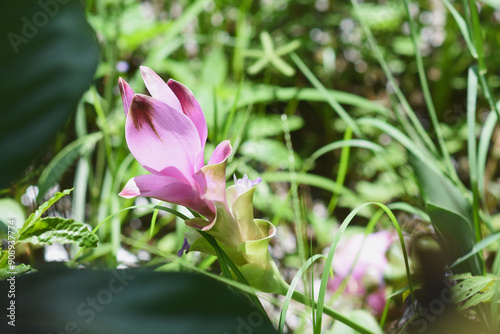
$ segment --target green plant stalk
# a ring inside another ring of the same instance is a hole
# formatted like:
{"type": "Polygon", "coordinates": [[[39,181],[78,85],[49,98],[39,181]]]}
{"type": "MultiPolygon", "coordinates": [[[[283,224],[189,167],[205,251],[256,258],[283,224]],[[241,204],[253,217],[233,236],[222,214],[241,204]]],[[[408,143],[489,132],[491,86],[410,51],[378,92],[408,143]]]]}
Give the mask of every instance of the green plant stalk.
{"type": "Polygon", "coordinates": [[[94,104],[93,103],[98,118],[101,125],[101,129],[103,133],[104,137],[104,143],[106,151],[106,155],[107,161],[113,173],[116,171],[116,165],[115,161],[113,157],[111,144],[110,133],[106,117],[103,109],[101,104],[99,100],[99,96],[94,85],[92,89],[94,104]]]}
{"type": "Polygon", "coordinates": [[[474,0],[469,0],[469,12],[466,13],[470,15],[470,19],[472,22],[472,30],[470,26],[469,28],[473,33],[473,39],[477,53],[477,59],[478,63],[479,71],[478,70],[481,85],[484,94],[489,103],[491,108],[496,112],[498,119],[497,119],[500,126],[500,112],[491,94],[491,92],[485,76],[486,76],[487,70],[484,53],[482,31],[477,8],[474,0]]]}
{"type": "Polygon", "coordinates": [[[479,18],[477,9],[476,4],[474,0],[468,0],[469,4],[470,16],[472,23],[472,30],[474,42],[476,49],[478,57],[477,58],[479,66],[479,73],[486,73],[487,71],[484,57],[483,40],[479,18]]]}
{"type": "MultiPolygon", "coordinates": [[[[355,330],[360,333],[367,334],[373,334],[374,332],[357,323],[335,310],[327,306],[323,305],[323,313],[331,317],[336,320],[341,322],[355,330]]],[[[313,305],[313,301],[310,298],[295,290],[292,295],[292,299],[304,305],[309,306],[313,305]]],[[[314,306],[316,308],[318,303],[314,302],[314,306]]]]}
{"type": "Polygon", "coordinates": [[[412,20],[409,8],[409,0],[403,0],[408,18],[411,36],[415,50],[415,56],[419,78],[421,83],[422,90],[427,107],[436,135],[440,149],[444,159],[446,167],[451,178],[456,182],[460,182],[457,174],[452,164],[451,158],[446,146],[442,132],[439,123],[434,105],[430,92],[429,86],[426,77],[422,57],[419,46],[416,25],[414,20],[412,20]]]}
{"type": "Polygon", "coordinates": [[[476,243],[482,240],[479,213],[480,207],[479,200],[478,177],[477,155],[475,125],[476,125],[476,110],[477,88],[478,78],[475,70],[472,66],[468,72],[467,104],[467,110],[468,146],[469,172],[470,184],[473,196],[473,211],[472,209],[475,231],[476,243]]]}
{"type": "Polygon", "coordinates": [[[360,19],[359,10],[359,5],[358,0],[351,0],[360,24],[371,48],[383,71],[394,90],[394,93],[406,112],[406,115],[410,120],[417,133],[419,134],[419,138],[423,141],[429,151],[434,154],[437,154],[437,149],[429,136],[419,121],[418,118],[404,95],[398,85],[387,63],[384,58],[382,53],[370,29],[364,20],[360,19]]]}
{"type": "Polygon", "coordinates": [[[228,138],[229,131],[233,123],[234,117],[236,113],[237,107],[237,103],[240,97],[241,90],[244,83],[244,77],[240,80],[233,104],[230,110],[225,122],[224,127],[222,138],[228,138]]]}
{"type": "Polygon", "coordinates": [[[285,141],[288,152],[288,161],[289,169],[291,177],[290,182],[290,191],[292,198],[292,204],[293,206],[297,232],[297,246],[299,257],[302,262],[305,261],[306,257],[304,233],[304,228],[303,230],[300,208],[298,193],[298,187],[297,176],[295,168],[295,157],[293,148],[291,140],[290,129],[287,118],[286,114],[282,114],[282,122],[284,133],[285,141]]]}
{"type": "MultiPolygon", "coordinates": [[[[341,154],[337,176],[336,183],[335,191],[332,195],[331,199],[328,206],[328,211],[331,215],[333,213],[337,205],[340,191],[344,183],[347,173],[350,154],[350,146],[344,146],[341,151],[341,154]]],[[[345,132],[344,136],[344,140],[348,140],[352,139],[352,130],[349,126],[345,132]]]]}

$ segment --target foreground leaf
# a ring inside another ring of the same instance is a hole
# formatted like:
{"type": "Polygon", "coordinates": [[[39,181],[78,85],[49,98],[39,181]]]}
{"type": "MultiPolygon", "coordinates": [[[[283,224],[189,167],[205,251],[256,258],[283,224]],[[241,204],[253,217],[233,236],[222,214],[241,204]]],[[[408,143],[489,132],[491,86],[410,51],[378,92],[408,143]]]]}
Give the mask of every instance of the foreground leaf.
{"type": "MultiPolygon", "coordinates": [[[[128,270],[99,271],[95,270],[71,270],[64,268],[52,268],[16,278],[16,314],[15,321],[17,333],[58,333],[63,332],[102,334],[157,334],[167,334],[171,333],[194,334],[257,333],[261,334],[276,333],[266,316],[249,304],[248,300],[231,292],[228,287],[214,280],[201,275],[186,273],[175,273],[128,270]]],[[[0,315],[5,319],[7,296],[8,282],[0,282],[0,315]]],[[[12,328],[4,321],[0,321],[0,333],[12,328]]]]}
{"type": "Polygon", "coordinates": [[[77,103],[93,78],[97,65],[99,50],[94,33],[86,21],[84,8],[79,0],[53,1],[16,0],[4,2],[0,14],[0,34],[2,38],[0,43],[0,102],[2,109],[2,120],[0,124],[0,153],[4,162],[0,166],[0,189],[9,186],[12,179],[18,176],[34,159],[38,157],[53,140],[57,132],[66,122],[68,118],[76,108],[77,103]]]}

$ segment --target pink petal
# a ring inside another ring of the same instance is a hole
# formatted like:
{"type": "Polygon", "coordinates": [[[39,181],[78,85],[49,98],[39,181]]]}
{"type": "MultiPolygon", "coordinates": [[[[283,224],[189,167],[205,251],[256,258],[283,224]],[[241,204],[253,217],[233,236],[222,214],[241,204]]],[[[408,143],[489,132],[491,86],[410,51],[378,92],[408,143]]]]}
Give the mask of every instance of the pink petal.
{"type": "Polygon", "coordinates": [[[119,86],[123,104],[125,115],[127,115],[131,105],[135,93],[132,89],[127,82],[120,77],[119,80],[119,86]]]}
{"type": "Polygon", "coordinates": [[[204,148],[207,138],[207,126],[204,114],[199,104],[192,93],[191,90],[182,84],[174,80],[170,79],[167,84],[176,96],[179,101],[182,108],[182,112],[189,117],[194,124],[198,132],[200,140],[201,146],[204,148]]]}
{"type": "Polygon", "coordinates": [[[376,314],[382,314],[386,305],[385,290],[383,285],[379,290],[367,296],[366,300],[368,305],[370,306],[370,308],[374,310],[376,314]]]}
{"type": "Polygon", "coordinates": [[[151,95],[153,97],[182,112],[181,104],[176,96],[169,87],[154,71],[147,67],[141,66],[140,68],[142,77],[147,88],[151,95]]]}
{"type": "Polygon", "coordinates": [[[229,140],[226,140],[222,142],[217,146],[212,154],[211,158],[209,160],[208,165],[217,164],[218,164],[224,161],[228,158],[232,151],[232,148],[229,140]]]}
{"type": "Polygon", "coordinates": [[[192,180],[192,175],[195,171],[195,162],[201,150],[197,132],[193,124],[187,117],[170,106],[154,98],[140,94],[136,94],[132,102],[126,121],[125,131],[128,147],[138,162],[147,170],[155,174],[174,177],[179,179],[192,180]]]}
{"type": "Polygon", "coordinates": [[[226,166],[226,162],[224,161],[218,164],[208,165],[204,167],[194,175],[195,179],[199,186],[200,191],[207,200],[211,201],[226,202],[226,192],[225,188],[226,182],[225,172],[226,166]]]}
{"type": "Polygon", "coordinates": [[[231,144],[226,140],[219,144],[214,151],[210,159],[209,164],[200,169],[195,175],[195,179],[200,188],[200,192],[203,193],[205,198],[210,201],[217,201],[225,203],[226,201],[226,188],[225,190],[226,180],[225,172],[226,166],[226,161],[231,152],[231,144]]]}
{"type": "Polygon", "coordinates": [[[125,198],[132,198],[138,196],[152,197],[163,201],[181,205],[188,207],[205,216],[213,218],[215,211],[213,204],[203,199],[196,188],[188,184],[180,182],[176,178],[151,174],[146,174],[135,177],[129,180],[124,188],[119,195],[125,198]]]}

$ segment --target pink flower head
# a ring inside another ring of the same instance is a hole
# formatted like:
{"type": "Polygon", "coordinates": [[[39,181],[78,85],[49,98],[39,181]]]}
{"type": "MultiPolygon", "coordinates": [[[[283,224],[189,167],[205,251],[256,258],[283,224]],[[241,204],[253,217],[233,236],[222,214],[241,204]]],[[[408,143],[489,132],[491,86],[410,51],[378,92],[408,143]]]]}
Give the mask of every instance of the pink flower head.
{"type": "Polygon", "coordinates": [[[152,70],[143,66],[140,73],[151,96],[135,94],[127,82],[120,78],[119,84],[126,117],[125,134],[128,147],[135,158],[150,174],[137,176],[129,180],[119,195],[125,198],[140,196],[150,197],[185,206],[212,220],[215,216],[215,207],[212,201],[225,201],[225,163],[232,150],[229,141],[222,141],[214,151],[207,165],[204,164],[204,151],[207,138],[207,124],[201,108],[190,90],[180,83],[171,79],[166,83],[152,70]]]}
{"type": "Polygon", "coordinates": [[[359,233],[354,235],[339,245],[334,255],[332,267],[335,273],[334,279],[329,282],[329,288],[333,290],[337,289],[345,278],[350,274],[347,284],[345,292],[351,294],[364,296],[367,292],[367,286],[375,287],[375,292],[366,296],[366,300],[368,304],[374,311],[379,312],[384,309],[385,303],[384,290],[385,286],[384,279],[384,271],[388,264],[386,254],[394,239],[393,235],[387,231],[381,231],[369,235],[365,237],[364,233],[359,233]]]}

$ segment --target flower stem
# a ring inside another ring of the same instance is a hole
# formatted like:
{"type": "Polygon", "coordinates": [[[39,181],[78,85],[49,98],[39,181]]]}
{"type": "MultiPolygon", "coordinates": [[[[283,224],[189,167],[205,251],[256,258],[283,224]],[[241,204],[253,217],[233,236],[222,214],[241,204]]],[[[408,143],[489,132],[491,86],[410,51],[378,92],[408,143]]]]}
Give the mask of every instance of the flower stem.
{"type": "MultiPolygon", "coordinates": [[[[323,309],[323,313],[328,315],[334,319],[339,321],[350,327],[360,333],[365,334],[374,334],[374,331],[366,328],[331,308],[325,305],[323,309]]],[[[298,302],[307,306],[311,306],[313,304],[312,299],[308,297],[297,291],[294,291],[293,296],[292,294],[292,299],[298,302]]],[[[316,307],[318,303],[314,302],[314,306],[316,307]]]]}

